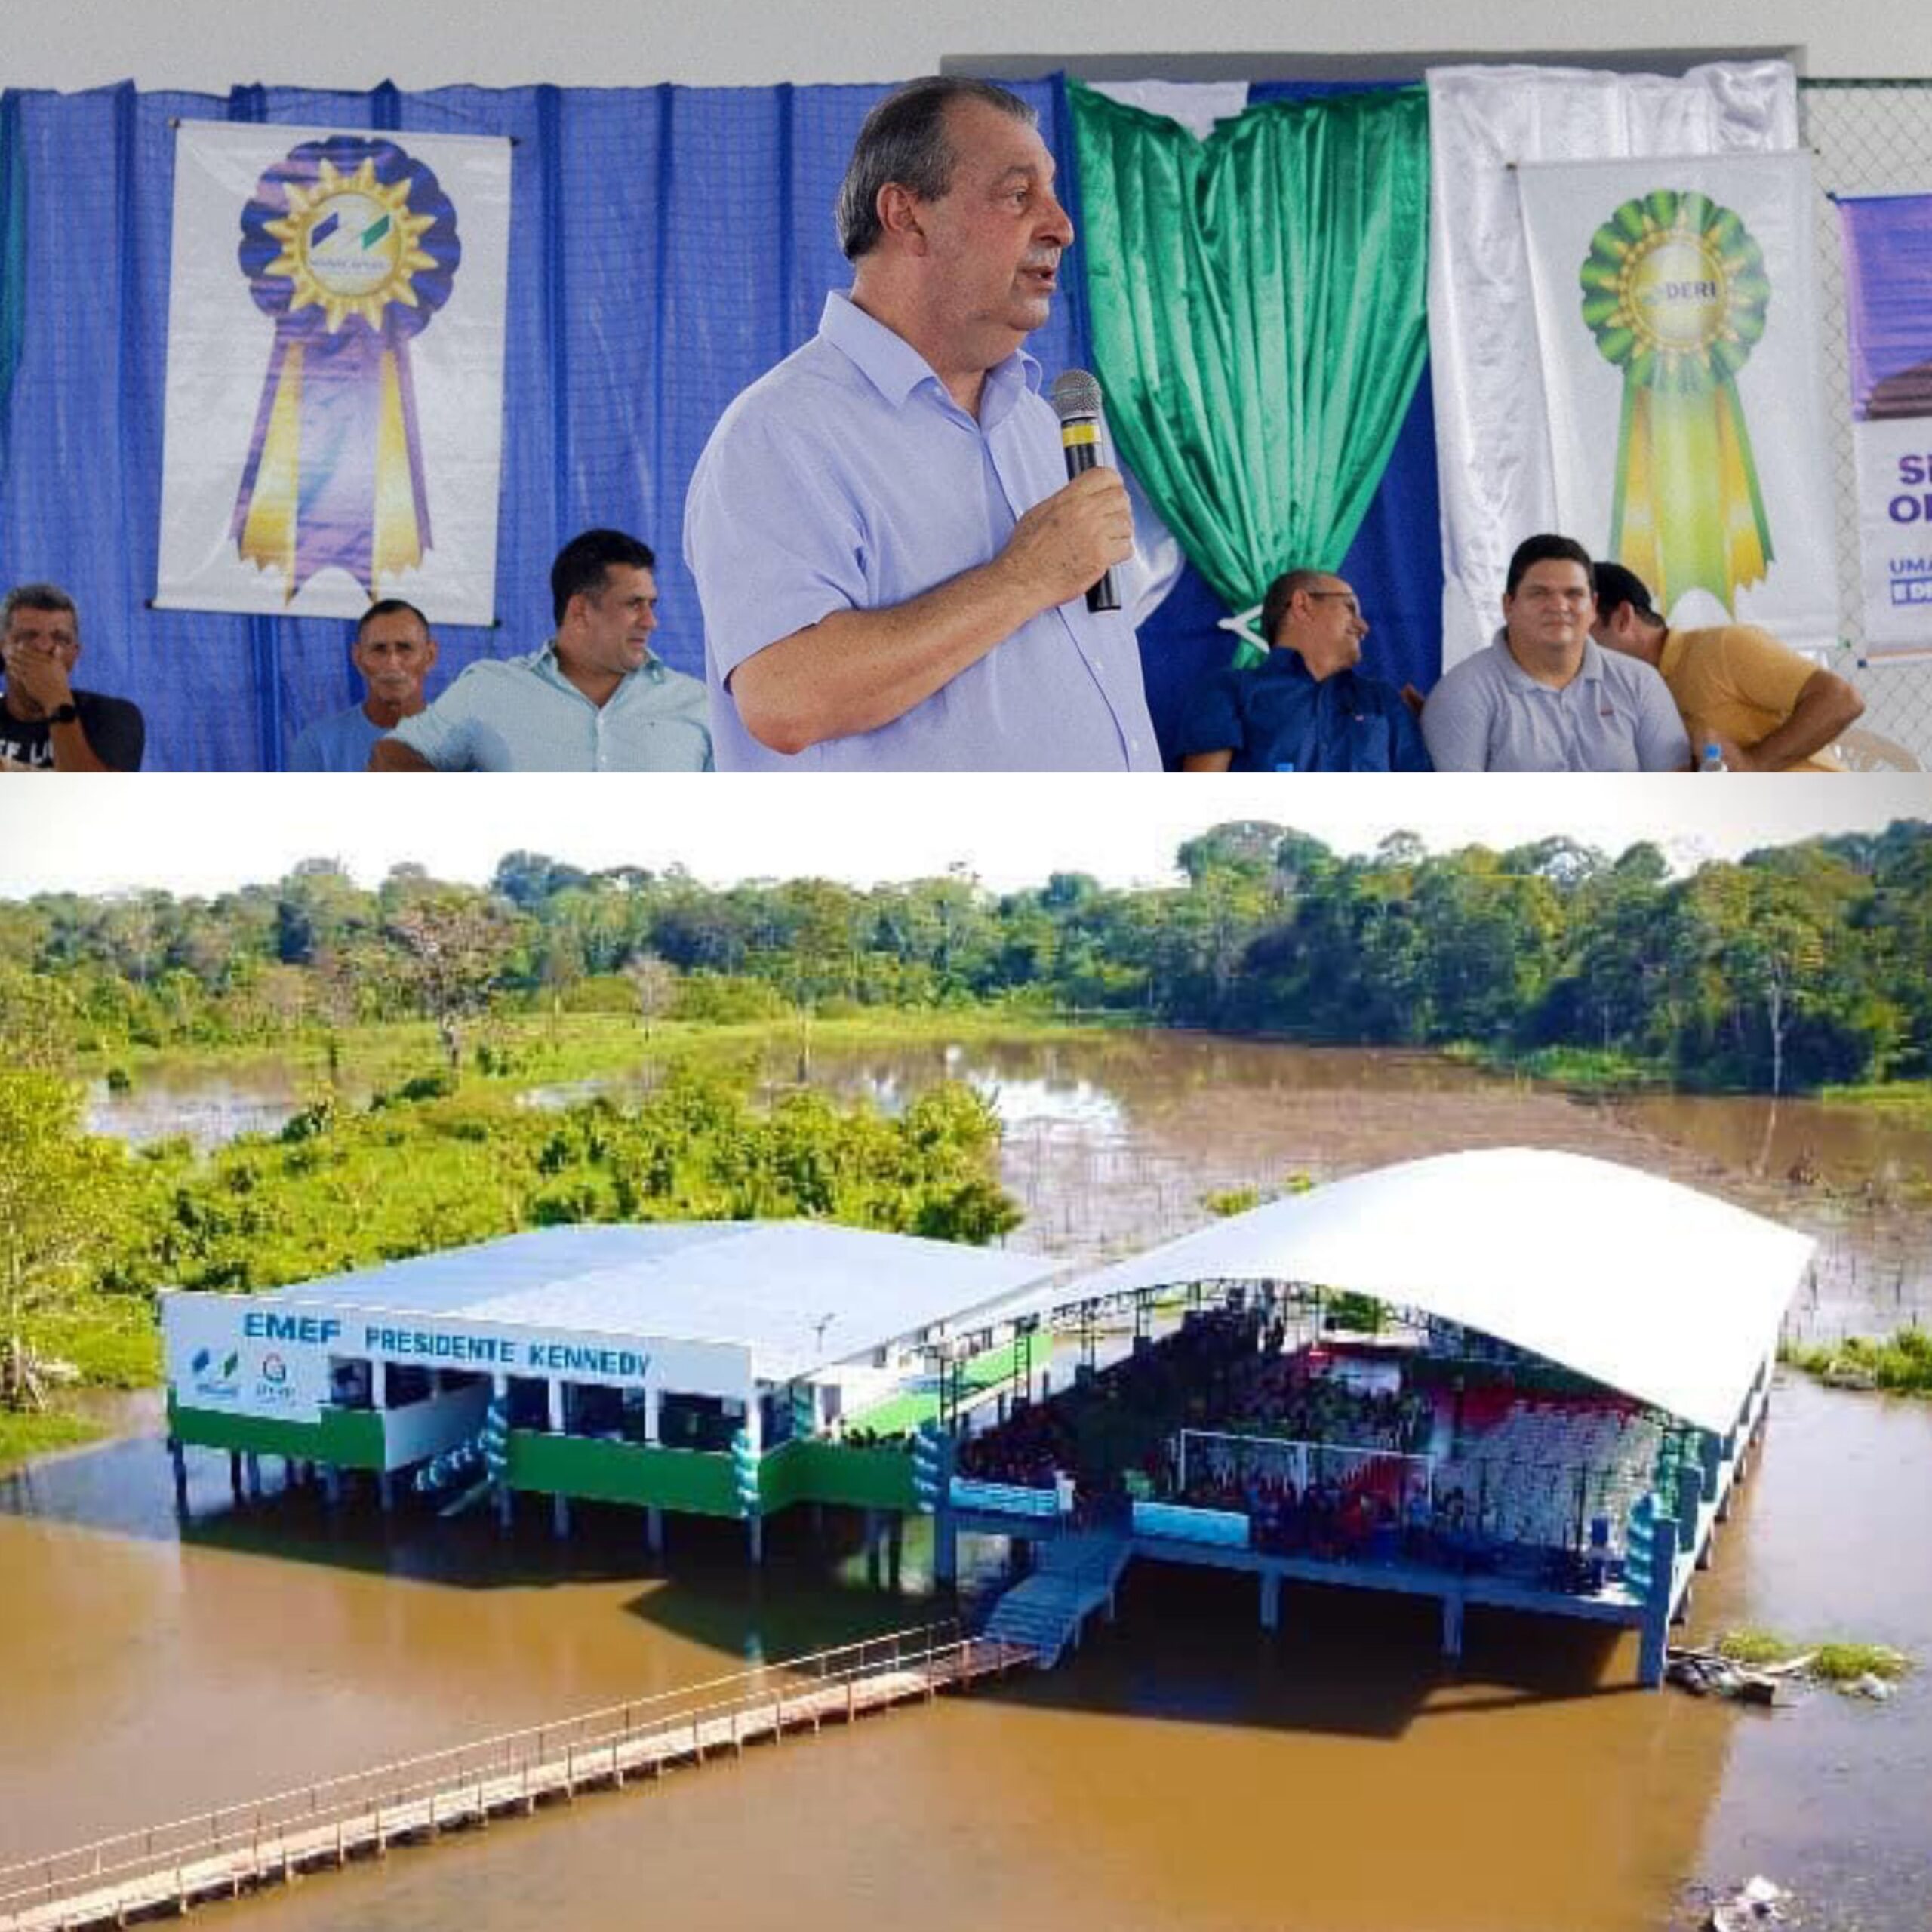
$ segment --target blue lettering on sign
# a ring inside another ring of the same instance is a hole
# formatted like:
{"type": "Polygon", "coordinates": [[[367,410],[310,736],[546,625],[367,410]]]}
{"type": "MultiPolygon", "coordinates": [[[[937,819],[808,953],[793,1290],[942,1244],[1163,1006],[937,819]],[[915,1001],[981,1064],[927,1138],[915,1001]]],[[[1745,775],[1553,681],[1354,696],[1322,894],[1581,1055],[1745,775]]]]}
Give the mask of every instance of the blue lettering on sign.
{"type": "Polygon", "coordinates": [[[1922,495],[1903,494],[1894,497],[1888,506],[1888,515],[1893,521],[1902,523],[1912,523],[1924,521],[1932,521],[1932,491],[1922,495]]]}
{"type": "Polygon", "coordinates": [[[648,1368],[651,1357],[629,1350],[558,1343],[532,1345],[530,1352],[531,1365],[560,1372],[593,1374],[614,1380],[642,1380],[648,1368]]]}
{"type": "Polygon", "coordinates": [[[244,1332],[248,1337],[321,1346],[333,1340],[341,1333],[341,1322],[335,1318],[278,1313],[272,1311],[251,1311],[244,1318],[244,1332]]]}
{"type": "Polygon", "coordinates": [[[505,1367],[513,1366],[517,1358],[515,1343],[500,1338],[366,1325],[362,1333],[362,1346],[371,1354],[390,1357],[408,1357],[451,1363],[478,1363],[505,1367]]]}
{"type": "Polygon", "coordinates": [[[1932,481],[1932,457],[1915,454],[1902,455],[1898,460],[1897,483],[1908,487],[1922,486],[1932,481]]]}
{"type": "Polygon", "coordinates": [[[1932,578],[1908,579],[1894,580],[1890,586],[1891,601],[1894,605],[1912,606],[1932,605],[1932,578]]]}

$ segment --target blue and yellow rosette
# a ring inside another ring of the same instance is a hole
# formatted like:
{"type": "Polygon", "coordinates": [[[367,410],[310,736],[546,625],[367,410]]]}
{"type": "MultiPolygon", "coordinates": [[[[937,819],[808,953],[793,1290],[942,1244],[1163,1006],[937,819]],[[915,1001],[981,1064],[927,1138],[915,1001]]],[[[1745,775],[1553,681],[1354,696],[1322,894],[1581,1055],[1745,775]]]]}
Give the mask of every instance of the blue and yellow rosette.
{"type": "Polygon", "coordinates": [[[378,137],[337,136],[302,143],[266,171],[243,211],[238,260],[257,307],[275,321],[275,341],[231,530],[243,558],[281,574],[288,600],[321,568],[344,568],[374,597],[379,582],[418,565],[432,540],[408,345],[448,298],[461,252],[454,209],[432,172],[392,142],[378,137]]]}
{"type": "Polygon", "coordinates": [[[1770,291],[1761,251],[1738,217],[1700,192],[1660,189],[1624,203],[1596,233],[1580,272],[1583,315],[1601,353],[1625,377],[1608,551],[1645,580],[1666,612],[1690,589],[1703,587],[1730,609],[1737,587],[1762,581],[1774,553],[1743,412],[1734,380],[1764,330],[1770,291]]]}

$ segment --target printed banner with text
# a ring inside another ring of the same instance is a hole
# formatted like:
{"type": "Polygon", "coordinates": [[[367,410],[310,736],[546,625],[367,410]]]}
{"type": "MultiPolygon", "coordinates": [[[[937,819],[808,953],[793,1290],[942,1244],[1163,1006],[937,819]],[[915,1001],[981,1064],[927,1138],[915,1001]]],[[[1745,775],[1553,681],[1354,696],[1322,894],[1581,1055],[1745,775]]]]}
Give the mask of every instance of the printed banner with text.
{"type": "Polygon", "coordinates": [[[1844,262],[1854,463],[1857,481],[1864,641],[1869,652],[1932,648],[1932,194],[1846,198],[1838,202],[1844,262]]]}
{"type": "Polygon", "coordinates": [[[356,617],[377,597],[403,596],[442,623],[487,623],[493,618],[503,392],[511,145],[506,140],[319,131],[258,124],[184,123],[177,134],[158,603],[163,607],[356,617]]]}
{"type": "Polygon", "coordinates": [[[1814,192],[1806,158],[1772,155],[1524,165],[1518,177],[1552,441],[1560,527],[1601,556],[1621,561],[1647,583],[1659,610],[1684,626],[1734,619],[1761,624],[1796,648],[1823,650],[1838,641],[1835,527],[1822,387],[1812,235],[1814,192]]]}

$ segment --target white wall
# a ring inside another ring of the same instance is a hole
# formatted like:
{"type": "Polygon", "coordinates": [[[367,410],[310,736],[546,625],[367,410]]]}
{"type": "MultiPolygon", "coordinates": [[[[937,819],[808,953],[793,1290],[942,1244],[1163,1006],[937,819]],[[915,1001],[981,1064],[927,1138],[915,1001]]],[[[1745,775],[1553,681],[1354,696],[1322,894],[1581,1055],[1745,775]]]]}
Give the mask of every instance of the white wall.
{"type": "Polygon", "coordinates": [[[1211,8],[1178,8],[1171,0],[934,0],[922,7],[896,0],[834,0],[808,7],[791,0],[708,0],[708,4],[624,6],[620,0],[553,0],[515,6],[495,0],[0,0],[0,85],[75,88],[133,77],[141,86],[218,91],[245,81],[361,88],[386,77],[411,90],[452,82],[737,85],[891,80],[935,69],[943,58],[977,55],[1257,54],[1263,72],[1292,72],[1295,57],[1441,51],[1503,58],[1527,49],[1576,55],[1604,47],[1800,49],[1806,71],[1817,75],[1918,75],[1932,68],[1922,7],[1886,0],[1717,0],[1690,11],[1679,0],[1626,0],[1617,9],[1552,8],[1537,0],[1220,0],[1211,8]]]}

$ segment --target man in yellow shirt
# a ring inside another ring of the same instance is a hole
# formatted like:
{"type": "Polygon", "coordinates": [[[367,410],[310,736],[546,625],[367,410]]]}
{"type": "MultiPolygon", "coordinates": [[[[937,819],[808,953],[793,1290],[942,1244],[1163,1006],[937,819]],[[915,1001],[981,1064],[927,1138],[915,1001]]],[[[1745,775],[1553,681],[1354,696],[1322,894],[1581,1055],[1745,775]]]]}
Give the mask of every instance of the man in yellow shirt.
{"type": "Polygon", "coordinates": [[[1673,631],[1654,608],[1647,588],[1635,574],[1620,564],[1601,561],[1594,566],[1597,616],[1591,634],[1600,646],[1644,660],[1661,673],[1690,733],[1694,757],[1715,742],[1731,771],[1841,771],[1828,746],[1862,714],[1864,702],[1849,682],[1805,659],[1757,626],[1738,623],[1688,631],[1673,631]]]}

